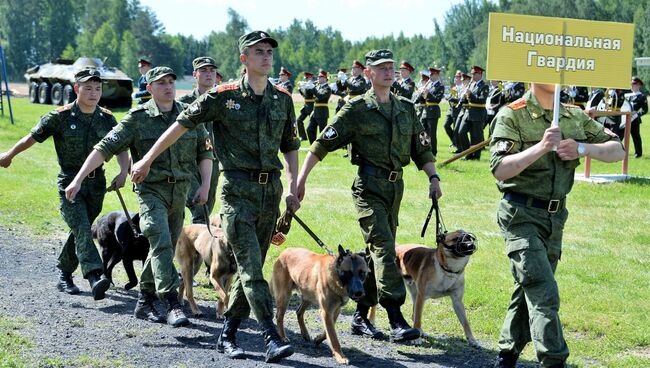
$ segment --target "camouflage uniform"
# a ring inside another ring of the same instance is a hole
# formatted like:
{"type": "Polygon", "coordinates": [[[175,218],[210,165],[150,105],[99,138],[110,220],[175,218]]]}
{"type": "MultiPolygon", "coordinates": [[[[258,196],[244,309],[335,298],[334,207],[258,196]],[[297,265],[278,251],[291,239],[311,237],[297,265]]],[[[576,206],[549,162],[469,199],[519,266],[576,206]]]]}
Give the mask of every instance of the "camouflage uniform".
{"type": "MultiPolygon", "coordinates": [[[[565,205],[566,197],[573,185],[575,168],[579,165],[579,160],[561,161],[554,152],[548,152],[515,177],[497,183],[497,187],[504,195],[497,212],[497,219],[506,243],[506,252],[510,260],[510,266],[514,281],[514,290],[501,333],[499,347],[503,351],[519,354],[527,343],[532,340],[539,360],[544,367],[563,363],[569,355],[568,347],[564,339],[558,313],[560,304],[559,292],[554,273],[561,255],[562,235],[568,212],[565,205]]],[[[546,129],[550,128],[553,113],[542,108],[530,90],[519,100],[502,109],[495,118],[495,126],[490,146],[491,152],[491,168],[494,172],[505,156],[523,151],[541,141],[546,129]]],[[[619,139],[600,124],[590,119],[577,107],[561,107],[559,123],[563,139],[573,139],[578,142],[599,143],[619,139]]]]}
{"type": "MultiPolygon", "coordinates": [[[[484,139],[484,135],[483,131],[485,121],[487,117],[487,112],[485,108],[485,103],[488,96],[489,87],[483,79],[478,81],[472,81],[468,87],[469,91],[468,97],[463,102],[463,108],[459,116],[457,144],[458,150],[463,151],[469,149],[470,145],[475,145],[481,143],[484,139]],[[468,137],[468,133],[471,140],[468,137]]],[[[480,150],[466,156],[467,159],[480,159],[480,150]]]]}
{"type": "Polygon", "coordinates": [[[425,96],[424,90],[420,95],[414,97],[415,102],[423,104],[422,115],[421,113],[420,121],[428,133],[431,138],[431,147],[434,157],[437,153],[437,125],[441,114],[439,104],[444,96],[444,87],[440,81],[438,80],[425,87],[428,91],[425,96]]]}
{"type": "Polygon", "coordinates": [[[325,129],[329,115],[329,108],[328,104],[332,91],[328,84],[325,83],[314,88],[314,92],[315,100],[314,107],[309,124],[306,130],[309,141],[311,144],[316,139],[317,131],[321,132],[325,129]]]}
{"type": "MultiPolygon", "coordinates": [[[[152,162],[149,174],[143,182],[134,186],[140,206],[140,228],[150,243],[150,251],[144,264],[140,282],[141,293],[157,293],[162,301],[169,292],[176,292],[179,285],[179,278],[173,262],[175,245],[183,225],[185,203],[190,186],[190,181],[198,169],[197,162],[206,159],[213,159],[212,145],[207,130],[201,125],[200,129],[187,132],[173,145],[152,162]]],[[[117,153],[130,148],[133,162],[139,161],[174,121],[185,105],[176,101],[171,112],[161,112],[153,99],[129,111],[118,126],[94,147],[108,160],[117,153]]]]}
{"type": "Polygon", "coordinates": [[[395,250],[395,239],[398,222],[398,214],[404,188],[402,177],[402,168],[412,159],[420,170],[425,163],[434,161],[428,135],[417,119],[413,105],[410,100],[391,94],[390,107],[379,104],[374,91],[370,90],[363,95],[350,100],[341,110],[312,146],[309,150],[321,160],[330,152],[351,143],[351,163],[359,166],[358,173],[352,186],[352,195],[357,210],[359,222],[364,239],[368,246],[369,263],[371,271],[364,285],[366,293],[360,304],[371,306],[380,303],[384,305],[399,306],[403,304],[405,299],[405,287],[396,261],[395,250]]]}
{"type": "Polygon", "coordinates": [[[49,136],[53,137],[58,160],[61,170],[57,179],[57,184],[60,201],[60,211],[66,223],[71,230],[58,259],[57,267],[62,271],[73,273],[80,264],[82,273],[85,277],[92,271],[98,270],[103,272],[103,264],[92,237],[91,225],[101,211],[106,188],[106,182],[104,171],[101,167],[92,172],[83,182],[74,203],[69,202],[65,196],[65,188],[70,184],[97,142],[109,132],[117,123],[111,112],[98,106],[93,114],[85,114],[81,112],[77,103],[73,102],[57,109],[42,117],[40,121],[31,131],[31,136],[39,143],[45,141],[49,136]]]}
{"type": "Polygon", "coordinates": [[[231,289],[228,309],[225,314],[228,319],[248,319],[251,309],[259,322],[273,317],[272,301],[267,282],[263,278],[262,267],[279,212],[279,205],[283,190],[280,178],[281,163],[278,157],[278,151],[285,153],[297,150],[301,144],[295,132],[295,116],[292,98],[286,90],[268,83],[263,96],[256,96],[244,75],[238,82],[219,86],[203,95],[178,117],[178,123],[191,130],[204,121],[213,121],[215,134],[215,149],[223,171],[223,183],[221,195],[221,220],[229,244],[233,251],[238,267],[231,289]]]}
{"type": "MultiPolygon", "coordinates": [[[[216,201],[216,191],[218,184],[220,172],[219,167],[219,161],[215,158],[213,165],[207,203],[204,205],[199,205],[194,203],[194,196],[201,184],[200,170],[197,170],[195,174],[190,180],[190,189],[188,193],[186,204],[191,214],[191,220],[193,224],[205,224],[209,223],[210,219],[206,217],[205,205],[207,208],[207,215],[210,216],[214,208],[216,201]]],[[[196,100],[200,95],[198,89],[195,88],[190,94],[178,98],[178,101],[186,104],[190,104],[196,100]]],[[[209,135],[211,142],[214,142],[213,122],[205,122],[204,125],[209,135]]]]}

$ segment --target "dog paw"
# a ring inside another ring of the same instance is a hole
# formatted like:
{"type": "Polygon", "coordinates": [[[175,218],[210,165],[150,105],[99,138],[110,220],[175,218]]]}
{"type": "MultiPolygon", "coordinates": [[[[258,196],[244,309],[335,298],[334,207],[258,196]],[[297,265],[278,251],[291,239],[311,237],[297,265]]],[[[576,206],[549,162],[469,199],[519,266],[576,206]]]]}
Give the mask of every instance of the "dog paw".
{"type": "Polygon", "coordinates": [[[468,340],[468,344],[473,347],[479,349],[483,348],[482,347],[481,344],[475,339],[473,338],[468,340]]]}
{"type": "Polygon", "coordinates": [[[137,287],[137,282],[131,282],[127,283],[124,287],[126,291],[127,289],[127,291],[135,287],[136,285],[137,287]]]}
{"type": "Polygon", "coordinates": [[[348,365],[349,363],[349,359],[345,357],[341,356],[336,356],[335,359],[338,364],[348,365]]]}

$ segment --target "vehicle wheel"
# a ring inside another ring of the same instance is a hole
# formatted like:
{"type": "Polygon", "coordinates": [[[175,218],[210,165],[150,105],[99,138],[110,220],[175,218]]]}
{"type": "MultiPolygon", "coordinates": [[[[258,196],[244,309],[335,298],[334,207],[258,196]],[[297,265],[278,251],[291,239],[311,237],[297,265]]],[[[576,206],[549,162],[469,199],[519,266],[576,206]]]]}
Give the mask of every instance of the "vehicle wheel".
{"type": "Polygon", "coordinates": [[[39,86],[38,91],[38,99],[39,103],[44,104],[49,104],[50,102],[50,89],[51,89],[50,85],[46,82],[42,82],[39,86]]]}
{"type": "Polygon", "coordinates": [[[52,86],[51,93],[51,100],[52,104],[57,105],[61,105],[62,101],[63,93],[63,85],[60,83],[56,83],[52,86]]]}
{"type": "Polygon", "coordinates": [[[35,82],[31,82],[29,88],[29,101],[32,103],[38,103],[38,91],[39,85],[35,82]]]}
{"type": "Polygon", "coordinates": [[[77,97],[72,86],[68,84],[64,86],[62,96],[62,102],[65,106],[66,105],[73,102],[76,98],[77,97]]]}

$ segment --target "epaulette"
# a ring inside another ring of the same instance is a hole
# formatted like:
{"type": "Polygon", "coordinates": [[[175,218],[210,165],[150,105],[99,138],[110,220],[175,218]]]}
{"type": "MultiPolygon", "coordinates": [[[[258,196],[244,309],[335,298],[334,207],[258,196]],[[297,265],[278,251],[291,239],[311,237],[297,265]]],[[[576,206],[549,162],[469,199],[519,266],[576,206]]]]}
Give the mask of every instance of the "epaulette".
{"type": "Polygon", "coordinates": [[[108,115],[111,116],[113,115],[112,111],[110,111],[110,110],[103,107],[100,107],[100,109],[103,113],[108,115]]]}
{"type": "Polygon", "coordinates": [[[234,83],[226,84],[219,85],[217,88],[217,93],[221,93],[226,91],[235,90],[239,89],[239,83],[237,82],[234,83]]]}
{"type": "Polygon", "coordinates": [[[66,111],[71,110],[74,104],[75,103],[69,103],[69,104],[61,106],[56,109],[57,112],[62,112],[66,111]]]}
{"type": "Polygon", "coordinates": [[[526,107],[527,102],[525,98],[524,99],[523,97],[519,99],[507,105],[507,106],[513,110],[517,110],[526,107]]]}
{"type": "Polygon", "coordinates": [[[291,93],[286,89],[281,86],[274,84],[273,86],[279,91],[284,93],[288,95],[289,96],[291,96],[291,93]]]}

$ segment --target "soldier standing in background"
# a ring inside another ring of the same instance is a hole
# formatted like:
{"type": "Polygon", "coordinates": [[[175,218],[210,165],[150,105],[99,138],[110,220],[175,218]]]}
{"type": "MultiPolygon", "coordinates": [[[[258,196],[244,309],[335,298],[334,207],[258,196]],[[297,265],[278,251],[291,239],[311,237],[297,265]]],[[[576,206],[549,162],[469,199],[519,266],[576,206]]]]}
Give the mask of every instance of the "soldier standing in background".
{"type": "Polygon", "coordinates": [[[299,93],[303,96],[304,100],[304,104],[300,111],[299,117],[297,119],[297,123],[298,133],[301,141],[307,140],[307,136],[304,125],[304,120],[311,115],[312,111],[313,111],[315,98],[314,93],[313,73],[309,72],[304,72],[304,81],[299,82],[299,93]]]}
{"type": "Polygon", "coordinates": [[[451,86],[449,94],[446,99],[449,104],[449,108],[446,115],[444,126],[445,131],[451,142],[451,146],[457,146],[456,122],[461,109],[460,96],[464,87],[463,82],[463,73],[459,70],[457,70],[454,76],[454,85],[451,86]]]}
{"type": "Polygon", "coordinates": [[[632,117],[630,133],[634,144],[635,154],[634,158],[641,158],[643,153],[640,131],[641,117],[648,112],[648,108],[647,97],[640,89],[643,84],[642,80],[637,77],[633,77],[631,81],[631,95],[629,96],[629,100],[632,106],[634,112],[632,117]]]}
{"type": "Polygon", "coordinates": [[[293,93],[294,86],[290,79],[292,75],[292,74],[289,70],[282,66],[279,73],[279,80],[278,85],[282,87],[287,90],[290,94],[293,93]]]}
{"type": "Polygon", "coordinates": [[[411,74],[414,70],[414,67],[410,63],[406,61],[402,61],[399,70],[400,77],[401,77],[399,81],[395,80],[395,81],[391,87],[391,92],[392,92],[399,96],[402,96],[410,100],[412,98],[415,91],[415,82],[411,78],[411,74]]]}
{"type": "Polygon", "coordinates": [[[428,84],[418,93],[420,94],[413,97],[415,102],[423,104],[423,108],[420,121],[428,133],[431,138],[431,148],[434,156],[437,154],[437,125],[441,114],[439,104],[444,96],[444,87],[440,80],[440,70],[435,68],[429,68],[430,78],[428,84]]]}
{"type": "MultiPolygon", "coordinates": [[[[463,95],[463,104],[462,119],[459,125],[458,136],[458,147],[461,152],[470,148],[470,144],[475,145],[481,143],[484,139],[484,133],[483,131],[487,113],[485,108],[485,104],[488,94],[489,88],[482,78],[484,69],[474,65],[471,70],[472,76],[472,81],[463,95]]],[[[464,157],[465,160],[480,160],[481,149],[464,157]]]]}
{"type": "Polygon", "coordinates": [[[575,86],[575,95],[573,98],[573,104],[579,107],[583,110],[585,110],[587,102],[589,101],[589,91],[587,87],[581,86],[575,86]]]}
{"type": "MultiPolygon", "coordinates": [[[[220,173],[218,160],[214,159],[213,164],[207,203],[204,205],[200,205],[194,201],[194,195],[200,187],[201,181],[200,171],[197,169],[194,176],[190,178],[190,189],[188,193],[186,205],[191,212],[191,224],[208,224],[216,201],[216,190],[218,183],[220,173]]],[[[217,66],[215,60],[210,57],[204,56],[193,59],[193,72],[192,74],[196,81],[196,88],[190,93],[179,98],[178,101],[186,104],[190,104],[215,86],[216,82],[217,66]]],[[[214,142],[214,134],[213,121],[203,123],[208,132],[211,142],[214,142]]]]}
{"type": "Polygon", "coordinates": [[[430,73],[428,69],[420,71],[420,79],[417,84],[416,88],[416,92],[414,94],[414,106],[418,120],[420,121],[424,106],[423,102],[419,102],[415,97],[420,95],[427,84],[430,78],[430,73]]]}
{"type": "Polygon", "coordinates": [[[522,97],[525,92],[525,86],[523,82],[510,82],[506,84],[504,98],[505,96],[505,104],[511,103],[517,100],[522,97]]]}
{"type": "Polygon", "coordinates": [[[337,76],[337,82],[336,82],[338,90],[346,91],[345,92],[347,96],[344,101],[344,103],[357,96],[364,94],[369,88],[369,87],[363,75],[363,71],[366,67],[357,60],[354,59],[351,70],[351,77],[348,78],[347,75],[339,73],[337,76]]]}
{"type": "Polygon", "coordinates": [[[138,86],[138,91],[133,94],[133,99],[138,99],[138,104],[143,104],[151,99],[151,94],[147,90],[146,73],[153,67],[152,63],[144,59],[140,59],[138,62],[138,68],[141,75],[137,82],[138,86]]]}
{"type": "MultiPolygon", "coordinates": [[[[15,156],[31,147],[37,142],[41,143],[51,136],[53,138],[58,162],[61,169],[57,179],[57,184],[60,202],[60,213],[71,230],[58,258],[59,280],[56,288],[69,294],[78,294],[81,290],[73,283],[72,274],[79,265],[83,276],[88,280],[95,300],[103,299],[110,285],[110,281],[103,275],[103,264],[93,240],[91,229],[92,224],[101,211],[106,190],[106,181],[103,168],[97,168],[80,185],[80,192],[76,201],[70,202],[65,197],[65,189],[75,176],[82,166],[83,162],[93,150],[93,146],[117,124],[112,112],[97,105],[102,95],[102,82],[99,71],[92,69],[86,69],[76,73],[74,88],[77,98],[73,103],[60,107],[44,116],[37,125],[10,150],[0,155],[0,167],[8,168],[15,156]]],[[[111,185],[117,188],[123,187],[128,174],[129,160],[127,151],[122,151],[117,157],[121,172],[116,176],[111,185]]]]}
{"type": "Polygon", "coordinates": [[[329,117],[329,109],[328,105],[329,99],[332,93],[331,89],[327,82],[328,80],[328,76],[326,71],[320,68],[318,76],[318,85],[312,88],[312,92],[315,98],[314,107],[313,111],[311,115],[309,124],[306,130],[310,145],[315,140],[318,132],[322,132],[327,124],[327,121],[329,117]]]}
{"type": "Polygon", "coordinates": [[[332,94],[341,97],[337,101],[335,109],[335,113],[337,113],[347,101],[346,96],[348,96],[346,88],[339,88],[339,81],[342,79],[346,81],[348,77],[346,73],[347,73],[347,68],[339,68],[337,72],[337,79],[334,84],[330,84],[330,88],[332,89],[332,94]]]}
{"type": "MultiPolygon", "coordinates": [[[[134,317],[152,322],[165,322],[154,306],[156,294],[165,305],[167,313],[166,322],[173,327],[185,326],[190,323],[184,314],[178,300],[179,276],[173,262],[175,245],[183,226],[185,204],[190,185],[190,178],[194,176],[197,162],[201,173],[201,185],[194,198],[200,206],[207,202],[213,158],[212,142],[202,124],[200,129],[187,133],[172,147],[152,163],[150,172],[145,181],[132,179],[140,206],[140,226],[145,237],[149,240],[150,250],[144,265],[140,280],[140,293],[134,312],[134,317]]],[[[71,183],[65,190],[66,198],[71,201],[75,199],[82,180],[97,167],[117,153],[130,148],[134,162],[141,159],[147,151],[174,121],[186,105],[174,100],[176,75],[170,67],[156,67],[147,72],[147,88],[152,96],[151,100],[130,110],[119,124],[96,145],[71,183]]]]}
{"type": "Polygon", "coordinates": [[[490,83],[488,95],[486,102],[486,107],[487,117],[485,122],[485,126],[490,126],[494,118],[498,112],[505,104],[505,98],[503,92],[504,88],[501,81],[495,80],[491,80],[490,83]]]}

